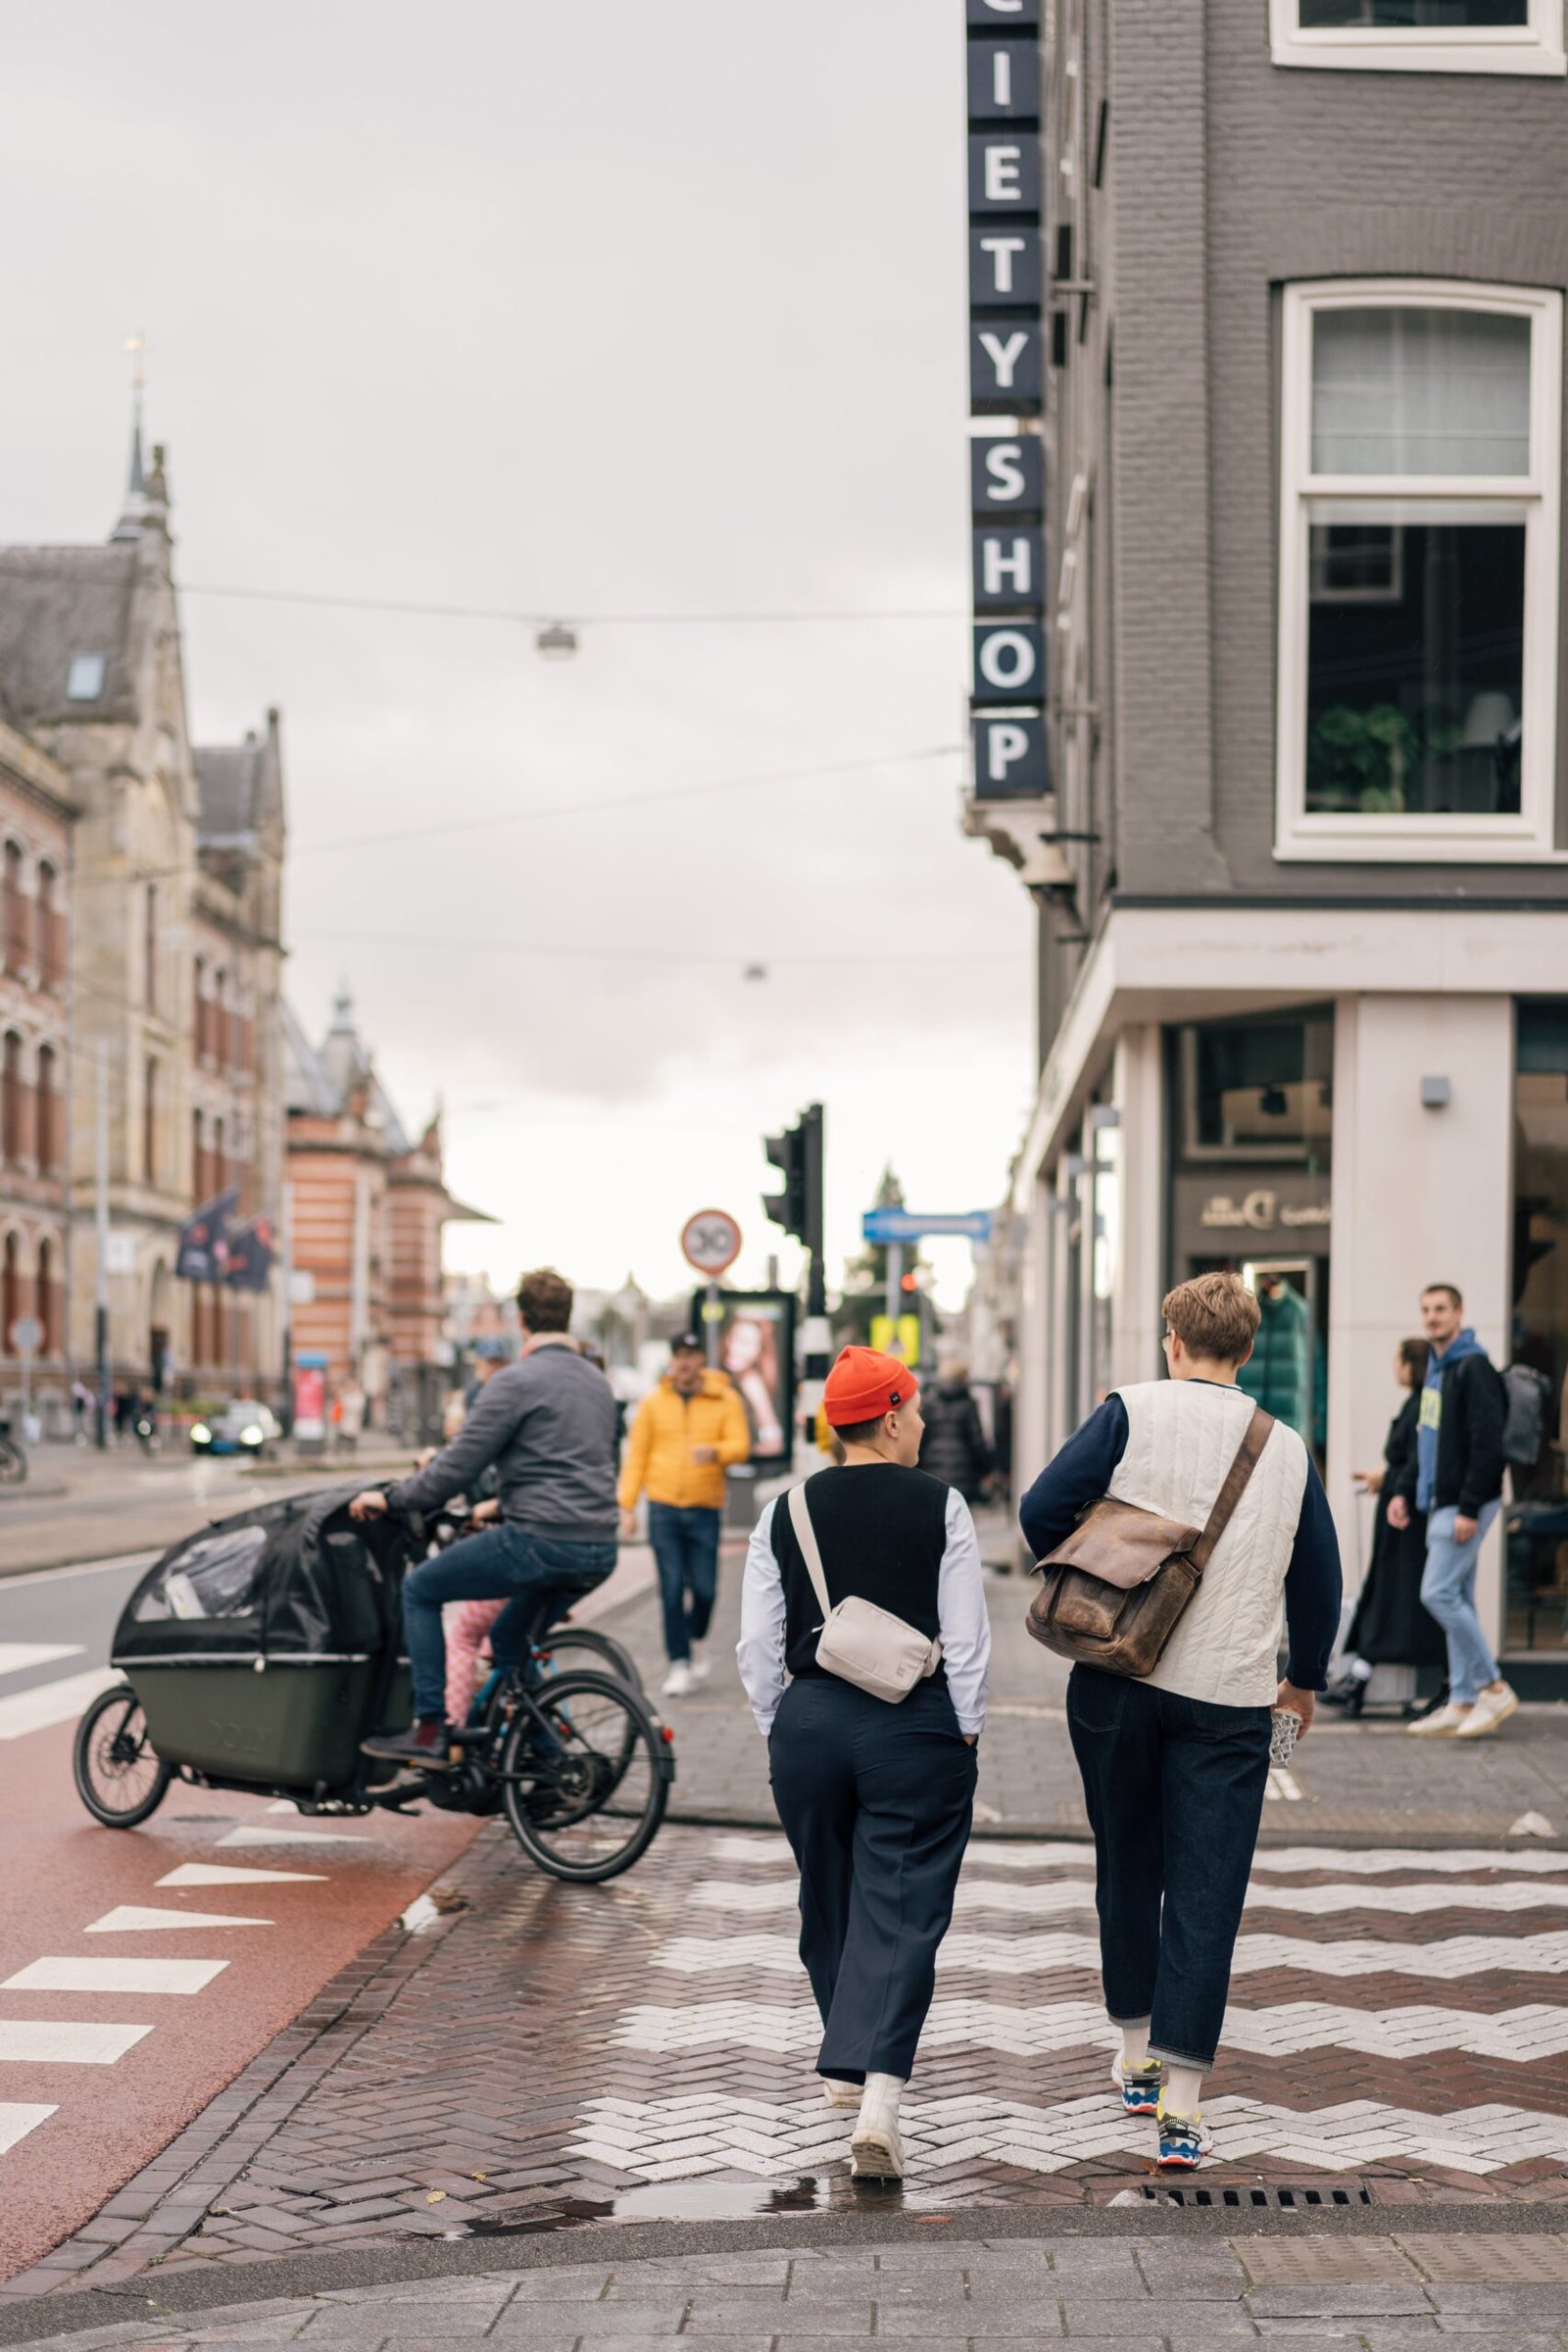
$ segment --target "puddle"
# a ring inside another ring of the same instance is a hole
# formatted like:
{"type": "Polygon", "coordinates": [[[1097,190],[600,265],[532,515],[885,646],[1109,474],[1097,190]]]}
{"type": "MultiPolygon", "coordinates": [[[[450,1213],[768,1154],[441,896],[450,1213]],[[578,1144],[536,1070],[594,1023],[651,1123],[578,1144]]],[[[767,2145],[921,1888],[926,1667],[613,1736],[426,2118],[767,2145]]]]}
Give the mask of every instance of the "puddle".
{"type": "Polygon", "coordinates": [[[476,2219],[449,2236],[498,2237],[548,2232],[591,2222],[707,2221],[779,2217],[833,2209],[864,2211],[868,2208],[918,2213],[923,2206],[937,2207],[938,2198],[906,2194],[897,2182],[855,2182],[845,2176],[803,2176],[789,2182],[738,2178],[717,2180],[708,2177],[642,2184],[609,2199],[563,2198],[547,2212],[515,2218],[476,2219]]]}

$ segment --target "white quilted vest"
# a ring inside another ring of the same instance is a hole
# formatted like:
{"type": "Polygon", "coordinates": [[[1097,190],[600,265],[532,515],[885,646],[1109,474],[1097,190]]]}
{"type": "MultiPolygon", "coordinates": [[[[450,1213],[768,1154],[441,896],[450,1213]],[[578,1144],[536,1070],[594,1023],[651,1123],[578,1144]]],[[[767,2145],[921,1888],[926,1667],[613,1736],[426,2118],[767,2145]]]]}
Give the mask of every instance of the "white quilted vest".
{"type": "MultiPolygon", "coordinates": [[[[1277,1421],[1191,1603],[1148,1683],[1192,1698],[1231,1706],[1271,1705],[1279,1688],[1277,1663],[1284,1579],[1292,1555],[1308,1470],[1307,1451],[1298,1434],[1277,1421]]],[[[1200,1528],[1205,1522],[1253,1411],[1253,1400],[1235,1387],[1166,1379],[1117,1390],[1129,1419],[1128,1445],[1107,1490],[1112,1496],[1200,1528]]]]}

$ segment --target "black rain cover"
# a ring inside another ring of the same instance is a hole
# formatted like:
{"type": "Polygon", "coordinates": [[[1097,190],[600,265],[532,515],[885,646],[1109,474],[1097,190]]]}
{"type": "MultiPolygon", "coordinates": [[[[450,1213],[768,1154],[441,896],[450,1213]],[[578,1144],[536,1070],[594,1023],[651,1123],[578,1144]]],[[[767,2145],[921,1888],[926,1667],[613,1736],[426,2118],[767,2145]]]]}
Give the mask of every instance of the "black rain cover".
{"type": "Polygon", "coordinates": [[[367,1534],[348,1519],[346,1505],[359,1487],[348,1485],[273,1500],[208,1526],[171,1547],[139,1583],[122,1614],[111,1650],[114,1664],[128,1666],[147,1656],[232,1656],[237,1664],[259,1656],[373,1654],[381,1648],[387,1627],[398,1622],[393,1565],[402,1536],[381,1521],[367,1534]]]}

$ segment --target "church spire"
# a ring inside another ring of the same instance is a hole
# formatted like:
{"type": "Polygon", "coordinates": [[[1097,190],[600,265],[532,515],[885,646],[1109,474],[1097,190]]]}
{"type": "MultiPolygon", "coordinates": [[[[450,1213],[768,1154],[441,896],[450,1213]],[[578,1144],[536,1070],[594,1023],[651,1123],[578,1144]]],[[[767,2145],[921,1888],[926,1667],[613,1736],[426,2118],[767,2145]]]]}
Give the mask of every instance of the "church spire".
{"type": "Polygon", "coordinates": [[[145,337],[138,332],[127,339],[125,349],[132,357],[132,434],[127,484],[123,509],[111,536],[112,542],[139,538],[149,508],[142,445],[145,337]]]}

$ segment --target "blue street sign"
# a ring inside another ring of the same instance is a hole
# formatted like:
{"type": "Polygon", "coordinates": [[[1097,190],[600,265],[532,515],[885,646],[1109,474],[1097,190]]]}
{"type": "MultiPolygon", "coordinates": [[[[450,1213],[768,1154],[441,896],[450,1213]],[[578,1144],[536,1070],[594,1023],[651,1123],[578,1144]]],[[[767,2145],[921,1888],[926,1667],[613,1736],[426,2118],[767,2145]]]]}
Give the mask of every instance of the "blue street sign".
{"type": "Polygon", "coordinates": [[[915,1241],[928,1236],[951,1236],[988,1243],[992,1236],[993,1214],[990,1210],[942,1214],[920,1214],[900,1206],[877,1207],[862,1214],[862,1239],[869,1244],[883,1245],[915,1241]]]}

